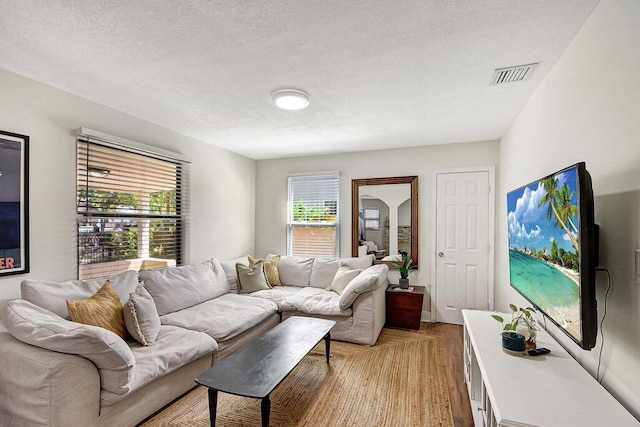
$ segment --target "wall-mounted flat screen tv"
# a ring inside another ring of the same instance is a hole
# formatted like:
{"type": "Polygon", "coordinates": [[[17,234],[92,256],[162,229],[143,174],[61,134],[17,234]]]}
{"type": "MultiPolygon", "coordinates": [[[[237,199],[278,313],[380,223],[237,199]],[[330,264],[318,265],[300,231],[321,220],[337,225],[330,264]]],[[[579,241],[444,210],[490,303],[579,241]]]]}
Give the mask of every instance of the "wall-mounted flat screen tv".
{"type": "Polygon", "coordinates": [[[597,264],[598,240],[598,227],[594,221],[594,205],[591,178],[583,161],[507,193],[510,285],[564,332],[583,349],[591,349],[595,346],[597,331],[597,318],[595,288],[595,268],[597,264]]]}

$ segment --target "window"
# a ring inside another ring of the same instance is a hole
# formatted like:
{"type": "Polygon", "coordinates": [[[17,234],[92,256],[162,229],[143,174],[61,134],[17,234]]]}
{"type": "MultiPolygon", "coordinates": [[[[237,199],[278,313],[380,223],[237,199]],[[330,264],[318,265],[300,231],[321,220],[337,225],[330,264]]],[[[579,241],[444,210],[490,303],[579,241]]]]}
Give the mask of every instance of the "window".
{"type": "Polygon", "coordinates": [[[182,265],[184,238],[188,211],[186,166],[176,153],[174,158],[159,150],[129,141],[127,146],[80,133],[77,140],[77,202],[78,224],[77,236],[79,279],[85,279],[116,274],[130,269],[137,270],[182,265]]]}
{"type": "Polygon", "coordinates": [[[298,176],[288,177],[288,210],[287,255],[330,257],[339,257],[339,194],[340,188],[339,173],[298,176]]]}
{"type": "Polygon", "coordinates": [[[378,208],[365,208],[364,213],[365,229],[368,230],[376,230],[376,231],[380,229],[380,213],[378,208]]]}

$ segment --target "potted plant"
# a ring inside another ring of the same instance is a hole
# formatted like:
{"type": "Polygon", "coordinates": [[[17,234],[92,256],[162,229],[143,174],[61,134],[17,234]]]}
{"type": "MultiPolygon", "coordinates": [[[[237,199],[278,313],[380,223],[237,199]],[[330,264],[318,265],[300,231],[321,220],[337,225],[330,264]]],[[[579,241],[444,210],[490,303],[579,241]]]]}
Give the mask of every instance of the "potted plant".
{"type": "Polygon", "coordinates": [[[503,324],[503,331],[517,332],[523,335],[526,339],[526,350],[535,349],[536,345],[537,330],[539,330],[536,319],[533,315],[536,311],[533,307],[518,307],[513,304],[509,304],[511,311],[512,309],[511,322],[506,324],[503,317],[494,314],[492,317],[503,324]]]}
{"type": "Polygon", "coordinates": [[[404,251],[400,251],[401,257],[401,263],[394,265],[399,270],[401,278],[399,280],[399,287],[402,289],[408,289],[409,285],[409,281],[408,276],[410,267],[413,261],[409,254],[404,251]]]}

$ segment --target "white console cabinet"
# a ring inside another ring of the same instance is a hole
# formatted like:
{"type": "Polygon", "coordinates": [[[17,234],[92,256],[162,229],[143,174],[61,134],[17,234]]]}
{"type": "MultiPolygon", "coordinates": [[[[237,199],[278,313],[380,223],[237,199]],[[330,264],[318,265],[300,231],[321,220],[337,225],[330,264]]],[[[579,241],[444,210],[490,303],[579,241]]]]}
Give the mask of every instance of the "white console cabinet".
{"type": "Polygon", "coordinates": [[[515,356],[504,353],[501,347],[501,324],[492,318],[490,312],[469,310],[463,310],[464,326],[464,373],[476,427],[543,426],[547,427],[556,426],[568,427],[575,426],[640,426],[639,422],[545,331],[538,331],[538,346],[550,349],[551,353],[540,356],[515,356]]]}

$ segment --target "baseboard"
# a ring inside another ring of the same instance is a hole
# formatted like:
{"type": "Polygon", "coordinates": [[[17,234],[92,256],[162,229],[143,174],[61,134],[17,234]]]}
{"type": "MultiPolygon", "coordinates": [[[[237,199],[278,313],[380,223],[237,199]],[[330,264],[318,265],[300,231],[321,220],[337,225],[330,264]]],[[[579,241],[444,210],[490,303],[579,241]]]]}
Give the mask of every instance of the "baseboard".
{"type": "Polygon", "coordinates": [[[421,313],[421,322],[431,322],[431,312],[429,311],[424,311],[424,309],[421,313]]]}

